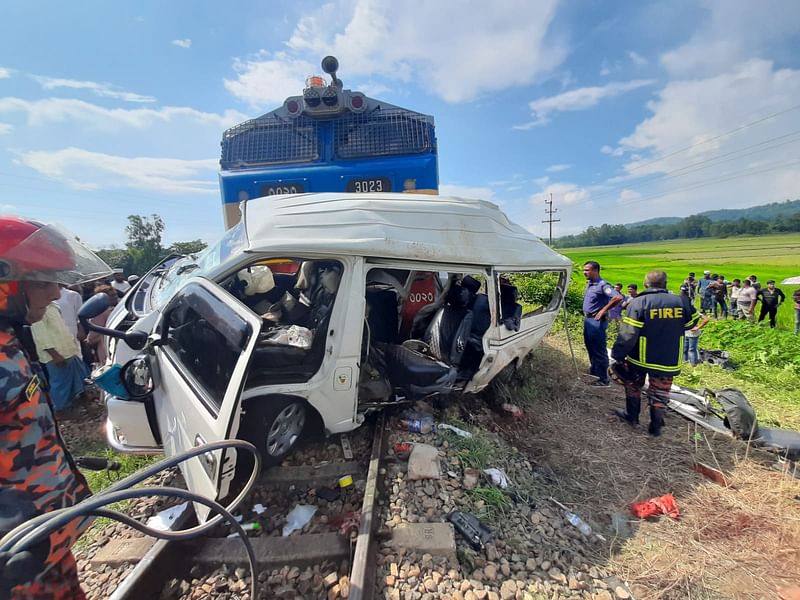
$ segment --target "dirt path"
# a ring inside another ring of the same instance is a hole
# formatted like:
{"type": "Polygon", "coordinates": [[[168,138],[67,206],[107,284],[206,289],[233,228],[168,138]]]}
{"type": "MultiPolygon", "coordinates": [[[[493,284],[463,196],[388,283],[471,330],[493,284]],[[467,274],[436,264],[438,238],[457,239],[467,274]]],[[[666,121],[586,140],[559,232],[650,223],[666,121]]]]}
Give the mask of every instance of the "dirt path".
{"type": "MultiPolygon", "coordinates": [[[[695,427],[673,413],[667,415],[667,425],[661,438],[651,438],[644,427],[632,429],[610,415],[612,409],[623,406],[622,387],[598,388],[589,386],[590,377],[576,375],[564,341],[552,336],[533,354],[517,381],[498,395],[527,408],[523,420],[489,419],[483,422],[529,456],[536,469],[544,473],[553,496],[608,534],[607,565],[628,580],[639,598],[776,598],[776,587],[800,583],[800,482],[773,470],[774,457],[695,427]],[[629,503],[673,493],[682,514],[679,522],[664,516],[644,523],[630,517],[629,503]],[[698,475],[693,468],[696,460],[720,468],[731,481],[726,489],[698,475]]],[[[643,421],[647,423],[647,411],[643,406],[643,421]]]]}

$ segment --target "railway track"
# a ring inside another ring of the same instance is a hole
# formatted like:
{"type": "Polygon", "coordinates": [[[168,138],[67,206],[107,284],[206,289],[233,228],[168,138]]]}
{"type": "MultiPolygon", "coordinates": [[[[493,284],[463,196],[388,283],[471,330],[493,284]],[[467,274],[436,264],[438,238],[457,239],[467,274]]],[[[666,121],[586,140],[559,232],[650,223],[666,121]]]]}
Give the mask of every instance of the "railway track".
{"type": "MultiPolygon", "coordinates": [[[[375,538],[382,458],[385,454],[385,416],[380,414],[373,425],[371,444],[352,460],[334,461],[325,464],[278,467],[266,470],[251,494],[250,504],[241,513],[255,516],[254,507],[263,502],[269,508],[268,499],[277,502],[280,496],[295,498],[321,493],[321,489],[327,490],[329,497],[341,492],[342,518],[319,517],[313,531],[283,537],[277,534],[274,526],[256,526],[257,534],[249,538],[255,552],[260,585],[259,598],[277,597],[269,586],[276,572],[313,567],[316,582],[307,577],[303,586],[308,590],[282,590],[289,597],[344,597],[356,600],[370,600],[375,588],[375,538]],[[352,477],[354,483],[341,491],[332,487],[343,477],[352,477]],[[323,583],[322,590],[314,590],[321,578],[323,583]]],[[[111,600],[139,600],[143,598],[226,598],[230,600],[244,600],[249,597],[247,557],[241,540],[229,536],[229,531],[220,527],[207,536],[190,542],[156,541],[110,596],[111,600]],[[212,575],[221,568],[226,573],[235,573],[233,585],[218,585],[224,577],[212,575]],[[199,593],[197,585],[207,586],[199,593]],[[200,584],[205,576],[210,583],[200,584]]],[[[172,528],[186,528],[192,511],[185,511],[183,517],[176,521],[172,528]]],[[[243,521],[258,523],[258,518],[243,521]]]]}

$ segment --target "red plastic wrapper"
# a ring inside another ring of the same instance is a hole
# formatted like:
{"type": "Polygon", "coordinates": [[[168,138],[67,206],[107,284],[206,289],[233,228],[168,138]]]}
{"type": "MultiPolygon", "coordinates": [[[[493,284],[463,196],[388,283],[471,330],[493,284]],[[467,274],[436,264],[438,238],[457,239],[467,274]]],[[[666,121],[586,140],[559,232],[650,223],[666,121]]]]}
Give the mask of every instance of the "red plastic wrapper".
{"type": "Polygon", "coordinates": [[[680,517],[679,510],[675,498],[671,493],[660,497],[652,498],[646,501],[634,503],[630,504],[630,509],[633,515],[639,518],[643,519],[661,514],[665,514],[677,521],[680,517]]]}
{"type": "Polygon", "coordinates": [[[399,443],[394,443],[394,452],[397,457],[402,460],[408,460],[408,459],[413,448],[413,444],[408,442],[403,442],[399,443]]]}

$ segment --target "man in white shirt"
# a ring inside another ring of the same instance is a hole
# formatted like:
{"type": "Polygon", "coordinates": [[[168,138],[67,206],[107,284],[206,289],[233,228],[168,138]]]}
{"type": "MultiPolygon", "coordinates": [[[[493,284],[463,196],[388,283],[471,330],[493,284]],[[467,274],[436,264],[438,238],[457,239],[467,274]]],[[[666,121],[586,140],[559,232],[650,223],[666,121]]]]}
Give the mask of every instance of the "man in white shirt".
{"type": "Polygon", "coordinates": [[[55,301],[59,308],[64,321],[67,328],[74,337],[78,340],[78,312],[83,302],[82,296],[78,293],[70,289],[65,286],[61,286],[60,294],[60,298],[55,301]]]}
{"type": "Polygon", "coordinates": [[[737,305],[740,312],[741,318],[752,322],[754,317],[754,310],[757,299],[757,292],[756,288],[752,286],[752,282],[748,279],[745,279],[737,297],[737,305]]]}
{"type": "Polygon", "coordinates": [[[73,407],[75,401],[85,390],[84,380],[90,373],[81,358],[80,347],[76,338],[72,336],[63,319],[57,304],[53,302],[48,305],[43,318],[30,326],[40,362],[46,365],[50,387],[50,396],[56,411],[63,411],[73,407]]]}
{"type": "Polygon", "coordinates": [[[130,290],[131,286],[124,278],[124,272],[122,268],[118,268],[113,270],[113,279],[110,284],[114,289],[117,293],[120,298],[122,297],[130,290]]]}

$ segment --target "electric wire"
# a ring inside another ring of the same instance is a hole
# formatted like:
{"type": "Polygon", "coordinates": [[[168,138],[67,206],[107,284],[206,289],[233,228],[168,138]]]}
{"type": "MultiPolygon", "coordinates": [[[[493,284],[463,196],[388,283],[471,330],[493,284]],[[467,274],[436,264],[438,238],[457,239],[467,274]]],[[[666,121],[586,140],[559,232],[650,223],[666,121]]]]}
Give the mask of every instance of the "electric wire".
{"type": "Polygon", "coordinates": [[[800,109],[800,104],[796,104],[788,108],[766,116],[705,140],[700,141],[660,157],[638,165],[629,171],[634,171],[656,163],[691,149],[734,134],[753,126],[798,109],[800,109]]]}
{"type": "MultiPolygon", "coordinates": [[[[791,112],[800,109],[800,104],[796,104],[789,107],[754,120],[704,140],[683,147],[648,161],[643,162],[628,170],[629,174],[695,148],[735,134],[754,126],[791,112]]],[[[709,162],[713,162],[721,158],[774,141],[797,135],[797,131],[763,141],[725,154],[720,156],[696,162],[668,173],[663,174],[655,179],[640,184],[624,185],[618,185],[604,191],[589,199],[566,206],[565,208],[572,208],[586,204],[605,197],[614,195],[618,190],[631,189],[636,189],[653,183],[662,182],[670,179],[672,174],[709,162]]],[[[598,181],[582,187],[589,188],[603,184],[598,181]]],[[[658,197],[683,190],[674,190],[663,194],[659,194],[658,197]]],[[[766,151],[786,144],[780,144],[763,150],[766,151]]],[[[679,177],[688,173],[674,176],[679,177]]]]}
{"type": "Polygon", "coordinates": [[[724,163],[754,155],[800,141],[800,129],[796,131],[760,142],[707,159],[698,161],[659,175],[646,181],[629,185],[623,184],[614,186],[595,195],[589,200],[569,205],[572,207],[614,195],[620,190],[626,189],[635,190],[667,180],[692,174],[724,163]],[[752,152],[741,153],[778,140],[786,140],[779,143],[773,144],[752,152]]]}
{"type": "Polygon", "coordinates": [[[618,204],[622,207],[644,201],[671,195],[679,192],[688,191],[699,188],[718,183],[724,183],[736,179],[750,176],[792,166],[800,163],[800,158],[789,162],[776,165],[761,169],[740,172],[734,175],[720,177],[716,179],[711,179],[661,193],[636,199],[631,201],[618,204]]]}
{"type": "Polygon", "coordinates": [[[105,490],[75,505],[40,515],[21,524],[0,539],[0,551],[16,554],[26,551],[52,533],[77,518],[95,516],[107,516],[120,521],[147,535],[160,539],[177,540],[189,540],[203,534],[224,520],[231,524],[242,539],[246,549],[251,570],[251,597],[256,598],[258,577],[254,552],[250,542],[241,526],[231,514],[250,492],[261,470],[261,458],[257,449],[250,443],[242,440],[223,440],[198,446],[149,466],[117,482],[105,490]],[[254,460],[250,476],[240,492],[226,507],[216,501],[183,489],[168,487],[147,487],[131,489],[133,486],[162,471],[179,465],[189,459],[219,450],[224,452],[229,449],[244,450],[253,455],[254,460]],[[127,516],[104,507],[118,501],[149,496],[179,497],[206,506],[217,514],[198,526],[175,532],[157,530],[140,523],[127,516]]]}

